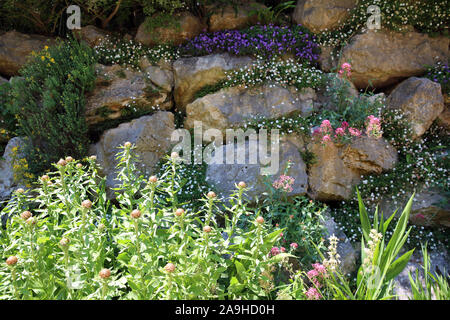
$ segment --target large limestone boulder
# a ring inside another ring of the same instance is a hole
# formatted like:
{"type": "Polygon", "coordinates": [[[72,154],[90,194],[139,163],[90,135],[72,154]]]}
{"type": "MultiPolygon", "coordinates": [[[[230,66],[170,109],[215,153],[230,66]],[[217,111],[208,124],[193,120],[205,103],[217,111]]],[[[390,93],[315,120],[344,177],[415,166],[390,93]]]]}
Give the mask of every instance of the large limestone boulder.
{"type": "Polygon", "coordinates": [[[174,45],[178,45],[181,44],[187,40],[193,38],[205,30],[206,26],[202,23],[200,19],[189,12],[176,13],[174,17],[175,25],[157,27],[149,31],[145,21],[139,27],[135,39],[145,45],[152,46],[161,43],[170,43],[174,45]]]}
{"type": "Polygon", "coordinates": [[[334,144],[330,143],[323,145],[321,143],[311,142],[307,147],[309,151],[314,153],[316,157],[316,162],[310,166],[308,175],[311,197],[318,200],[325,201],[332,201],[348,199],[351,196],[354,186],[359,183],[361,179],[361,175],[375,173],[380,173],[386,170],[392,169],[395,165],[398,159],[397,151],[387,142],[383,139],[376,139],[365,136],[354,138],[350,144],[334,144]]]}
{"type": "Polygon", "coordinates": [[[216,54],[200,57],[185,58],[175,61],[173,66],[175,82],[174,93],[174,97],[177,107],[182,111],[186,105],[193,100],[196,92],[207,85],[211,85],[225,78],[225,71],[250,66],[253,60],[249,57],[236,57],[226,53],[224,54],[216,54]]]}
{"type": "Polygon", "coordinates": [[[196,121],[201,121],[204,129],[215,128],[221,130],[233,127],[238,127],[243,125],[247,122],[259,118],[276,118],[295,113],[306,115],[310,114],[314,107],[315,91],[309,88],[299,92],[296,88],[290,87],[286,88],[275,84],[267,84],[254,88],[234,87],[223,89],[217,92],[198,99],[186,106],[186,112],[187,116],[185,124],[185,128],[193,128],[196,121]]]}
{"type": "Polygon", "coordinates": [[[109,34],[107,31],[98,28],[92,25],[88,25],[78,30],[74,30],[74,34],[77,39],[85,41],[90,47],[94,47],[99,45],[105,41],[108,38],[109,34]]]}
{"type": "MultiPolygon", "coordinates": [[[[206,180],[210,183],[224,196],[228,196],[236,189],[234,185],[243,180],[250,189],[247,195],[249,200],[255,200],[256,197],[260,198],[263,192],[267,192],[267,188],[264,182],[269,179],[271,184],[283,174],[289,160],[291,165],[287,174],[295,179],[289,196],[303,195],[307,192],[308,178],[306,172],[306,166],[301,156],[299,149],[302,143],[296,136],[291,135],[280,139],[279,152],[274,152],[274,158],[271,159],[267,165],[261,164],[261,157],[270,155],[270,144],[268,139],[268,153],[264,154],[264,150],[260,148],[259,144],[255,144],[255,148],[251,148],[252,143],[250,139],[243,144],[235,143],[226,144],[217,150],[221,150],[223,157],[223,161],[209,164],[206,173],[206,180]],[[226,163],[226,159],[227,149],[234,151],[235,159],[234,163],[226,163]],[[266,173],[261,171],[262,167],[271,168],[276,172],[269,172],[273,176],[269,178],[264,175],[266,173]],[[245,159],[244,163],[235,163],[239,161],[236,155],[245,155],[245,159]],[[250,161],[255,158],[257,161],[250,161]],[[279,155],[277,160],[275,155],[279,155]]],[[[213,156],[217,154],[214,151],[213,156]]],[[[257,143],[254,139],[253,142],[257,143]]]]}
{"type": "Polygon", "coordinates": [[[412,77],[399,84],[389,96],[386,102],[388,107],[402,110],[405,114],[412,125],[413,135],[414,139],[422,135],[426,132],[433,122],[444,110],[444,99],[441,90],[441,85],[425,78],[412,77]]]}
{"type": "Polygon", "coordinates": [[[51,45],[54,41],[44,36],[37,35],[23,34],[15,31],[11,31],[4,34],[0,37],[0,74],[7,76],[11,76],[18,75],[19,70],[28,60],[31,53],[41,51],[45,45],[51,45]]]}
{"type": "Polygon", "coordinates": [[[9,198],[12,192],[21,182],[15,180],[13,167],[14,163],[14,158],[19,159],[24,157],[23,149],[24,145],[24,140],[19,137],[15,137],[10,140],[7,145],[4,152],[3,156],[0,160],[0,201],[3,201],[9,198]]]}
{"type": "Polygon", "coordinates": [[[294,22],[303,25],[315,33],[318,33],[327,30],[331,30],[337,27],[348,18],[350,10],[354,7],[358,0],[298,0],[293,15],[294,22]]]}
{"type": "Polygon", "coordinates": [[[370,85],[377,87],[383,87],[397,82],[405,78],[422,74],[425,72],[425,65],[433,65],[438,61],[446,61],[449,56],[449,45],[450,39],[445,37],[431,37],[425,34],[414,32],[399,33],[388,31],[375,31],[369,30],[353,37],[348,45],[343,48],[340,62],[350,62],[352,66],[352,80],[358,88],[365,88],[370,85]]]}
{"type": "Polygon", "coordinates": [[[266,8],[266,6],[262,4],[255,2],[244,2],[236,6],[228,5],[224,7],[216,6],[217,7],[206,8],[212,13],[208,19],[209,31],[213,32],[232,29],[241,29],[250,25],[256,24],[258,22],[258,18],[257,14],[251,15],[251,12],[256,12],[256,10],[260,10],[266,8]]]}
{"type": "Polygon", "coordinates": [[[88,95],[86,103],[86,117],[88,124],[92,126],[107,120],[119,119],[134,112],[141,111],[166,110],[172,108],[172,102],[170,98],[170,87],[165,86],[162,82],[158,82],[166,88],[160,87],[151,81],[152,78],[159,78],[159,76],[151,76],[161,71],[156,66],[154,71],[149,69],[144,72],[130,70],[117,65],[110,66],[98,65],[96,67],[97,77],[96,86],[93,92],[88,95]]]}
{"type": "Polygon", "coordinates": [[[130,122],[119,125],[119,127],[108,130],[103,133],[99,142],[91,147],[90,154],[97,156],[97,160],[102,168],[102,172],[107,178],[107,187],[114,187],[118,182],[116,178],[117,165],[116,154],[121,150],[117,148],[128,141],[136,145],[136,149],[133,150],[137,156],[142,167],[139,168],[145,173],[152,173],[160,159],[171,149],[171,137],[172,133],[175,129],[174,120],[174,115],[169,112],[159,111],[153,115],[141,117],[130,122]]]}

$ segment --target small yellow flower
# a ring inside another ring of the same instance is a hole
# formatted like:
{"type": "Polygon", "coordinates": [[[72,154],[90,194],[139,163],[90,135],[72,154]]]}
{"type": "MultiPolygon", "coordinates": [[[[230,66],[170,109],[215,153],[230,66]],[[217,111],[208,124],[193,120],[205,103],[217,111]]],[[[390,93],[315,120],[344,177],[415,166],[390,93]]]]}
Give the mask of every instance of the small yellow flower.
{"type": "Polygon", "coordinates": [[[49,50],[47,49],[50,47],[46,46],[44,48],[45,50],[49,50]]]}
{"type": "Polygon", "coordinates": [[[41,56],[41,60],[44,61],[45,60],[45,56],[41,56]]]}
{"type": "Polygon", "coordinates": [[[52,58],[49,60],[53,63],[55,63],[55,62],[54,58],[52,58]]]}

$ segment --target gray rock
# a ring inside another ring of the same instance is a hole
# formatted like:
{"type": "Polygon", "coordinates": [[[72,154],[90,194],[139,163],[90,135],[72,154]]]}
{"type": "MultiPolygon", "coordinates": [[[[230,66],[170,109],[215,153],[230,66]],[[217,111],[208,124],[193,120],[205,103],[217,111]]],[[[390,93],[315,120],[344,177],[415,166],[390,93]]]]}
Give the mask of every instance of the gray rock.
{"type": "Polygon", "coordinates": [[[352,80],[357,88],[365,88],[370,85],[377,87],[384,87],[396,83],[402,79],[423,74],[426,70],[425,65],[433,65],[438,61],[446,61],[449,56],[449,45],[450,39],[445,37],[429,37],[428,35],[415,32],[398,33],[390,31],[375,31],[369,30],[353,37],[350,41],[348,45],[343,48],[339,66],[342,62],[350,62],[352,66],[352,80]]]}
{"type": "Polygon", "coordinates": [[[140,166],[138,169],[147,174],[152,173],[160,159],[171,149],[171,135],[175,128],[174,121],[174,115],[169,112],[160,111],[150,116],[145,116],[134,120],[130,122],[121,124],[119,127],[108,130],[103,133],[99,142],[91,147],[90,154],[97,156],[97,160],[102,168],[102,174],[107,177],[107,187],[114,187],[117,183],[116,167],[118,163],[116,159],[116,155],[120,150],[118,147],[128,141],[136,145],[136,148],[133,152],[137,155],[140,166]]]}
{"type": "Polygon", "coordinates": [[[171,108],[172,104],[169,93],[171,93],[154,85],[147,74],[139,71],[135,71],[124,68],[118,65],[109,66],[97,65],[96,68],[97,75],[96,86],[92,93],[87,96],[86,107],[86,117],[88,124],[92,126],[107,120],[118,119],[128,114],[141,110],[151,111],[154,110],[166,110],[171,108]]]}
{"type": "Polygon", "coordinates": [[[262,118],[276,118],[296,113],[307,115],[311,114],[314,107],[314,101],[316,97],[315,91],[310,88],[300,91],[292,87],[286,88],[276,84],[267,84],[259,87],[251,88],[236,87],[226,88],[214,93],[198,99],[186,106],[186,115],[185,128],[193,128],[195,121],[201,121],[205,129],[212,128],[223,130],[234,127],[241,127],[248,121],[262,118]]]}
{"type": "Polygon", "coordinates": [[[222,150],[225,160],[226,148],[232,148],[236,154],[245,155],[245,164],[226,164],[224,159],[223,164],[209,164],[207,170],[206,179],[209,183],[213,184],[222,195],[228,196],[236,189],[235,185],[242,181],[246,182],[249,189],[248,198],[251,202],[268,190],[264,183],[266,181],[272,183],[282,174],[289,160],[291,161],[291,166],[287,174],[295,179],[292,192],[288,196],[302,195],[306,193],[308,178],[306,172],[306,166],[299,151],[299,146],[301,142],[297,140],[295,136],[291,135],[280,139],[279,152],[279,166],[277,171],[268,180],[261,173],[262,166],[259,159],[256,164],[250,164],[250,159],[255,156],[262,150],[258,147],[253,150],[249,151],[249,140],[244,144],[237,143],[224,145],[222,150]]]}
{"type": "Polygon", "coordinates": [[[214,84],[225,78],[225,71],[250,66],[253,60],[251,57],[237,57],[226,53],[224,54],[216,54],[200,57],[184,58],[176,60],[173,65],[175,82],[174,97],[178,109],[184,110],[185,106],[192,101],[196,92],[205,86],[214,84]]]}
{"type": "Polygon", "coordinates": [[[397,86],[387,99],[386,103],[389,108],[398,109],[402,110],[412,125],[413,135],[414,139],[422,135],[426,132],[433,122],[444,110],[444,99],[441,90],[441,85],[425,78],[411,77],[397,86]]]}
{"type": "Polygon", "coordinates": [[[28,60],[32,52],[38,52],[44,49],[45,44],[49,46],[54,43],[54,40],[43,36],[24,34],[14,31],[10,31],[0,36],[0,74],[6,76],[12,76],[17,75],[19,70],[28,60]]]}
{"type": "Polygon", "coordinates": [[[298,0],[293,15],[294,22],[303,25],[313,32],[318,33],[327,30],[331,30],[337,27],[348,18],[350,10],[354,7],[358,0],[298,0]]]}
{"type": "Polygon", "coordinates": [[[16,158],[19,159],[24,157],[24,153],[23,148],[25,143],[23,139],[19,137],[15,137],[10,140],[7,145],[5,149],[3,156],[0,160],[0,201],[3,201],[9,198],[13,190],[19,187],[20,181],[16,181],[14,177],[13,164],[13,159],[14,153],[13,148],[18,148],[16,151],[16,158]]]}
{"type": "Polygon", "coordinates": [[[330,143],[323,145],[318,142],[312,142],[307,146],[308,150],[316,155],[316,162],[311,165],[308,174],[309,178],[310,196],[315,199],[323,201],[331,201],[348,199],[351,196],[354,186],[359,183],[361,179],[361,175],[375,173],[379,173],[393,168],[398,160],[397,151],[388,142],[383,139],[370,138],[366,136],[353,138],[351,143],[347,144],[334,144],[330,143]]]}

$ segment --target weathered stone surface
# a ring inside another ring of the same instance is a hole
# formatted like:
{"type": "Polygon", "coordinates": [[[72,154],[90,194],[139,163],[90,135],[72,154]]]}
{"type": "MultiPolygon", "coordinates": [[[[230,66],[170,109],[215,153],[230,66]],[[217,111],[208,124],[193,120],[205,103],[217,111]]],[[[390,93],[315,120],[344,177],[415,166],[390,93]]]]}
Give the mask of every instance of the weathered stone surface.
{"type": "MultiPolygon", "coordinates": [[[[415,280],[416,269],[418,272],[420,281],[425,289],[425,285],[423,271],[423,259],[421,251],[416,249],[405,268],[394,280],[394,292],[398,297],[399,300],[412,300],[413,298],[410,282],[408,274],[410,273],[415,280]]],[[[441,245],[433,251],[428,249],[428,253],[430,261],[430,272],[435,276],[438,274],[448,278],[450,267],[450,258],[446,249],[441,245]]],[[[436,298],[433,292],[433,300],[436,298]]]]}
{"type": "Polygon", "coordinates": [[[438,116],[438,120],[441,125],[448,130],[450,130],[450,105],[448,104],[446,105],[445,106],[443,112],[438,116]]]}
{"type": "Polygon", "coordinates": [[[323,224],[326,227],[327,237],[334,235],[339,239],[337,248],[337,252],[340,256],[341,263],[340,264],[340,270],[346,275],[351,273],[356,270],[357,252],[352,245],[350,241],[341,229],[340,229],[331,216],[327,210],[323,215],[324,219],[323,224]]]}
{"type": "Polygon", "coordinates": [[[200,89],[207,85],[211,85],[226,77],[225,76],[225,71],[250,66],[253,60],[249,57],[238,57],[227,54],[215,54],[207,56],[178,59],[173,65],[175,82],[174,97],[177,107],[182,111],[186,105],[193,100],[195,93],[200,89]]]}
{"type": "Polygon", "coordinates": [[[335,48],[330,46],[320,46],[321,50],[321,52],[319,56],[319,63],[322,71],[327,72],[331,72],[333,68],[335,68],[337,64],[337,62],[334,57],[333,52],[335,48]]]}
{"type": "Polygon", "coordinates": [[[241,29],[250,25],[256,24],[258,22],[258,18],[256,14],[250,16],[250,12],[265,8],[267,7],[262,4],[254,2],[249,2],[247,3],[243,3],[235,7],[231,5],[228,5],[224,7],[220,7],[210,8],[211,15],[208,20],[209,30],[210,32],[214,32],[223,30],[236,29],[241,29]]]}
{"type": "Polygon", "coordinates": [[[149,32],[145,22],[139,26],[135,39],[145,45],[152,46],[161,43],[170,43],[174,45],[178,45],[196,36],[206,29],[206,27],[199,18],[188,12],[177,13],[173,18],[178,25],[165,26],[155,28],[149,32]]]}
{"type": "MultiPolygon", "coordinates": [[[[224,145],[221,150],[223,154],[222,163],[212,163],[208,165],[206,176],[206,180],[215,186],[218,191],[223,195],[228,196],[236,189],[234,185],[242,181],[245,181],[250,190],[247,196],[251,200],[255,200],[256,196],[261,197],[262,193],[268,191],[264,183],[265,176],[261,174],[262,165],[260,160],[262,156],[266,156],[259,145],[250,151],[251,144],[250,140],[243,144],[236,143],[224,145]],[[234,163],[230,164],[225,163],[225,158],[227,147],[234,151],[234,155],[245,155],[245,163],[241,164],[234,163]],[[257,157],[255,161],[250,161],[253,157],[257,157]]],[[[299,151],[298,143],[300,143],[295,136],[288,136],[280,139],[279,152],[279,166],[277,167],[278,161],[269,162],[268,167],[274,168],[273,177],[273,182],[283,173],[288,161],[291,161],[291,166],[287,174],[295,179],[292,192],[288,193],[291,196],[306,194],[308,179],[306,172],[306,166],[299,151]]],[[[270,148],[268,152],[270,155],[270,148]]]]}
{"type": "Polygon", "coordinates": [[[318,33],[325,30],[331,30],[339,26],[349,15],[349,11],[354,7],[358,0],[298,0],[293,15],[293,21],[303,25],[315,33],[318,33]]]}
{"type": "Polygon", "coordinates": [[[312,142],[307,146],[308,150],[316,155],[316,162],[310,167],[309,174],[309,184],[311,191],[311,196],[315,199],[323,201],[338,200],[348,199],[353,191],[353,186],[360,182],[361,175],[373,173],[380,173],[385,170],[392,169],[397,161],[397,151],[387,142],[383,139],[375,139],[364,136],[353,139],[350,144],[340,145],[331,143],[324,145],[312,142]]]}
{"type": "Polygon", "coordinates": [[[420,78],[412,77],[399,84],[389,96],[386,102],[388,107],[402,110],[405,114],[412,125],[413,135],[414,139],[422,135],[426,132],[436,118],[441,114],[444,109],[444,100],[441,91],[441,85],[425,78],[420,78]]]}
{"type": "Polygon", "coordinates": [[[342,51],[341,62],[351,62],[352,68],[352,80],[358,88],[365,88],[371,84],[375,87],[383,87],[397,82],[405,78],[422,74],[425,72],[425,65],[433,65],[438,61],[446,61],[449,56],[449,38],[441,37],[436,37],[432,38],[425,34],[414,32],[399,33],[388,31],[375,31],[369,30],[353,37],[350,42],[342,51]]]}
{"type": "Polygon", "coordinates": [[[19,70],[28,60],[29,56],[33,51],[38,52],[42,50],[45,45],[51,45],[54,41],[44,36],[37,35],[23,34],[15,31],[11,31],[4,34],[0,37],[0,74],[7,76],[12,76],[17,75],[19,70]]]}
{"type": "Polygon", "coordinates": [[[428,189],[430,190],[424,190],[416,194],[414,198],[412,207],[411,209],[410,222],[417,225],[437,227],[450,227],[450,206],[448,203],[448,199],[441,191],[428,189]]]}
{"type": "Polygon", "coordinates": [[[92,25],[88,25],[78,30],[74,30],[74,34],[76,38],[80,40],[84,40],[90,47],[94,47],[99,45],[104,41],[106,40],[109,35],[107,31],[100,29],[92,25]]]}
{"type": "Polygon", "coordinates": [[[174,78],[173,73],[171,70],[160,68],[162,67],[154,66],[149,66],[144,70],[148,77],[151,82],[162,89],[167,92],[171,92],[173,88],[174,84],[174,78]]]}
{"type": "Polygon", "coordinates": [[[236,87],[226,88],[214,93],[198,99],[186,106],[186,112],[187,116],[185,124],[186,128],[193,128],[195,121],[201,121],[204,128],[215,128],[221,130],[242,125],[247,121],[262,117],[265,118],[276,118],[296,112],[306,115],[310,114],[313,109],[314,100],[316,97],[314,90],[309,88],[302,91],[298,91],[294,88],[285,88],[279,85],[267,84],[260,87],[246,89],[242,87],[236,87]]]}
{"type": "Polygon", "coordinates": [[[172,103],[168,92],[152,84],[149,74],[154,70],[147,70],[147,74],[139,71],[128,70],[118,65],[108,66],[96,65],[97,76],[96,87],[93,92],[88,95],[86,103],[86,118],[89,125],[93,125],[102,122],[106,120],[117,119],[129,113],[130,109],[134,108],[138,109],[153,110],[157,109],[164,110],[171,108],[172,103]]]}
{"type": "Polygon", "coordinates": [[[18,187],[18,181],[15,181],[14,177],[13,164],[13,156],[15,152],[17,158],[18,159],[24,157],[23,150],[24,143],[23,139],[19,137],[15,137],[10,140],[7,145],[4,153],[2,159],[0,159],[0,202],[9,198],[13,190],[18,187]],[[14,152],[15,147],[16,151],[14,152]]]}
{"type": "Polygon", "coordinates": [[[141,117],[130,122],[121,124],[119,127],[105,131],[102,135],[100,141],[91,147],[90,154],[97,156],[97,160],[102,168],[102,172],[107,178],[107,187],[113,187],[117,184],[116,175],[116,168],[117,164],[116,155],[119,151],[118,147],[128,141],[136,145],[136,149],[133,150],[137,156],[142,166],[140,169],[145,173],[152,173],[160,158],[169,151],[171,146],[171,135],[175,128],[174,121],[174,115],[169,112],[159,111],[153,115],[141,117]]]}

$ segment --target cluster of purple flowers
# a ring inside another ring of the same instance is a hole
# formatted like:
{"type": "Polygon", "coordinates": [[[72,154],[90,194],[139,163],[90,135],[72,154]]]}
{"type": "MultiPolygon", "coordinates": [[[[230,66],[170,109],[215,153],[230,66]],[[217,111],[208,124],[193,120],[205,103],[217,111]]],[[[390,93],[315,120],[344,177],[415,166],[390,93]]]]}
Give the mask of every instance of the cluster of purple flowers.
{"type": "Polygon", "coordinates": [[[201,34],[180,47],[180,51],[185,54],[200,55],[204,55],[221,52],[226,52],[238,55],[261,55],[267,58],[288,53],[294,54],[296,59],[313,63],[318,59],[320,51],[318,44],[315,41],[315,36],[309,34],[307,30],[299,24],[291,27],[284,27],[271,25],[258,25],[242,30],[231,30],[208,33],[201,34]]]}
{"type": "Polygon", "coordinates": [[[425,77],[437,83],[440,83],[442,88],[443,93],[450,94],[450,68],[448,64],[446,63],[438,62],[435,66],[431,67],[428,68],[428,71],[425,77]]]}

